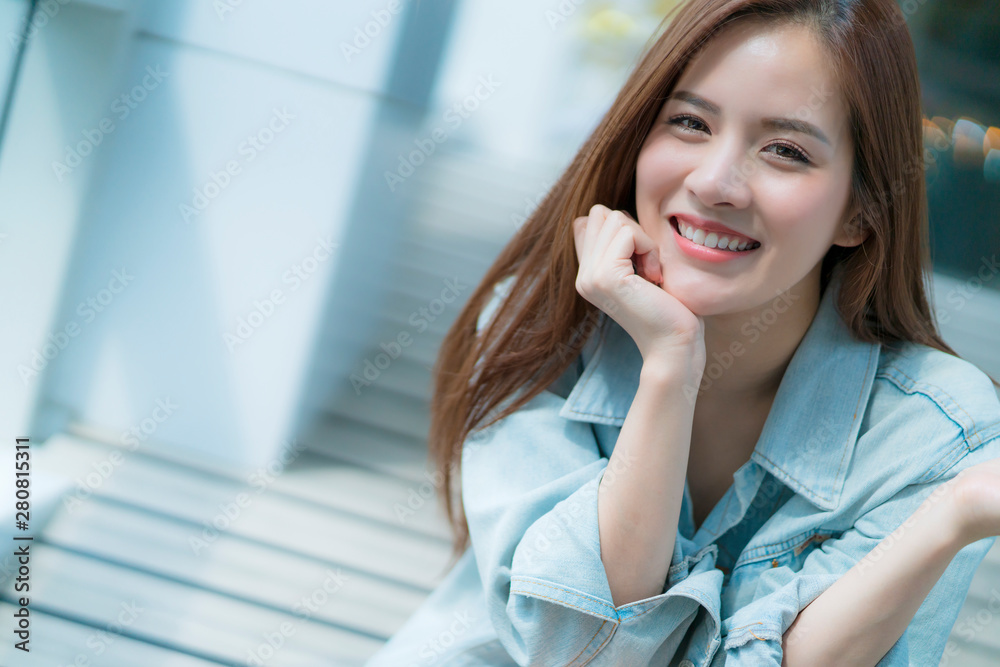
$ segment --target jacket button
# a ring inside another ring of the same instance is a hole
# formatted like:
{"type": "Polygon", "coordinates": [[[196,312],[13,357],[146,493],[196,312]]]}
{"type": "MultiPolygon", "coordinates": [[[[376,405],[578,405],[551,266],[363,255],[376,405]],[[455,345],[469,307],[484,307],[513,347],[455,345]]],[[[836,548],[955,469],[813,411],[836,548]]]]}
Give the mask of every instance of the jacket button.
{"type": "Polygon", "coordinates": [[[779,566],[779,562],[777,559],[773,559],[771,562],[772,569],[773,568],[775,568],[779,566]]]}
{"type": "Polygon", "coordinates": [[[679,667],[694,667],[694,662],[693,664],[690,660],[684,659],[679,663],[679,667]]]}

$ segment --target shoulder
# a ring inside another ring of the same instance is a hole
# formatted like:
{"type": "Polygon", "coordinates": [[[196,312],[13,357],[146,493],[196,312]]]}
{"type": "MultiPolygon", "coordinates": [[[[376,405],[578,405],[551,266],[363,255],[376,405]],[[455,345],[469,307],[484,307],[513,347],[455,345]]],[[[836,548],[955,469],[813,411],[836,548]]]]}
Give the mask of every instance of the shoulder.
{"type": "Polygon", "coordinates": [[[895,350],[884,350],[875,379],[881,393],[893,393],[896,397],[897,409],[933,414],[939,421],[945,420],[960,429],[972,445],[976,436],[991,437],[1000,433],[1000,399],[989,377],[979,368],[968,361],[925,345],[908,343],[895,350]]]}
{"type": "Polygon", "coordinates": [[[929,481],[946,472],[965,456],[1000,435],[1000,399],[989,377],[973,363],[925,345],[906,343],[893,348],[883,346],[872,389],[863,429],[870,440],[882,443],[882,452],[892,452],[891,442],[896,442],[896,454],[922,468],[923,481],[929,481]]]}

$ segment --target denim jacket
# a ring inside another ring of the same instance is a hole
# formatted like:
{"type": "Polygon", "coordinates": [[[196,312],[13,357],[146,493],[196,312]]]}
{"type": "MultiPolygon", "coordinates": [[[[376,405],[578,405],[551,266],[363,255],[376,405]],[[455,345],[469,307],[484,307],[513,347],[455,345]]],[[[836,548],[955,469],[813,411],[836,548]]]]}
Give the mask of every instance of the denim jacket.
{"type": "MultiPolygon", "coordinates": [[[[516,412],[470,436],[462,448],[461,489],[472,545],[412,617],[368,663],[370,667],[501,665],[578,666],[780,666],[783,635],[799,612],[912,515],[934,488],[969,466],[1000,456],[1000,402],[987,376],[970,363],[923,345],[884,346],[854,339],[834,305],[840,272],[824,291],[817,314],[789,363],[752,456],[734,473],[732,485],[695,531],[689,487],[685,486],[673,557],[661,593],[615,607],[600,554],[597,493],[618,435],[637,389],[642,359],[632,338],[611,318],[601,313],[598,328],[567,373],[516,412]]],[[[996,537],[966,545],[955,557],[926,598],[905,632],[878,666],[937,665],[978,566],[996,537]]],[[[479,320],[481,328],[498,306],[511,281],[501,281],[479,320]]],[[[745,344],[752,344],[755,329],[747,326],[745,344]]]]}

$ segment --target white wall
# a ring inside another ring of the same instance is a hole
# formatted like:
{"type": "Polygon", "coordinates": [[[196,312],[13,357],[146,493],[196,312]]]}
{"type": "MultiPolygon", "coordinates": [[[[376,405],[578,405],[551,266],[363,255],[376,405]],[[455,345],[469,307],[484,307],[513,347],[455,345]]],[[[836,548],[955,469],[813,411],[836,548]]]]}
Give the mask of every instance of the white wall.
{"type": "MultiPolygon", "coordinates": [[[[0,174],[8,237],[0,248],[22,257],[22,264],[2,266],[10,279],[30,280],[22,292],[10,294],[16,313],[34,312],[34,325],[6,335],[16,363],[30,365],[32,353],[68,326],[79,332],[27,383],[7,372],[2,392],[20,399],[19,415],[36,406],[33,433],[48,433],[77,424],[125,445],[129,428],[138,427],[142,446],[212,465],[252,467],[269,461],[293,432],[326,303],[361,299],[374,288],[351,285],[341,274],[349,225],[365,226],[350,218],[362,163],[371,149],[380,108],[397,103],[384,95],[387,72],[405,15],[384,0],[334,4],[317,0],[230,3],[234,11],[217,13],[218,2],[122,3],[109,9],[71,4],[58,10],[31,45],[0,174]],[[269,314],[237,345],[225,338],[261,310],[269,314]],[[376,36],[349,58],[340,47],[366,28],[376,36]],[[89,154],[69,169],[52,168],[82,141],[89,154]],[[204,210],[181,212],[182,203],[197,209],[195,190],[207,196],[204,210]],[[298,283],[290,272],[298,265],[314,271],[298,283]],[[257,306],[274,295],[280,289],[281,303],[257,306]],[[124,269],[127,285],[113,277],[124,269]],[[247,138],[257,135],[259,150],[247,138]],[[131,91],[135,101],[120,99],[131,91]]],[[[349,242],[378,238],[385,230],[374,224],[349,242]]],[[[337,349],[345,367],[354,359],[351,348],[337,349]]],[[[342,326],[363,329],[365,322],[349,321],[342,326]]]]}

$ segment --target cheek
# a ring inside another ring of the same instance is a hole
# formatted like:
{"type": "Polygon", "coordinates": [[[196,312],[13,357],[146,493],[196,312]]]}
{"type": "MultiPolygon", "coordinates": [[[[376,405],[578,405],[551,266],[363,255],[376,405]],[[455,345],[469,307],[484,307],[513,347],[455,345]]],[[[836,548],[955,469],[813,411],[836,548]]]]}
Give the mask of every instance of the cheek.
{"type": "Polygon", "coordinates": [[[672,188],[682,177],[683,168],[677,152],[669,148],[661,138],[647,143],[640,152],[636,166],[636,187],[638,196],[661,193],[666,189],[672,188]]]}
{"type": "Polygon", "coordinates": [[[812,246],[827,247],[835,232],[846,196],[839,184],[832,184],[829,178],[803,179],[791,179],[785,178],[769,184],[757,192],[757,202],[763,218],[768,221],[768,231],[773,241],[802,248],[812,246]]]}

